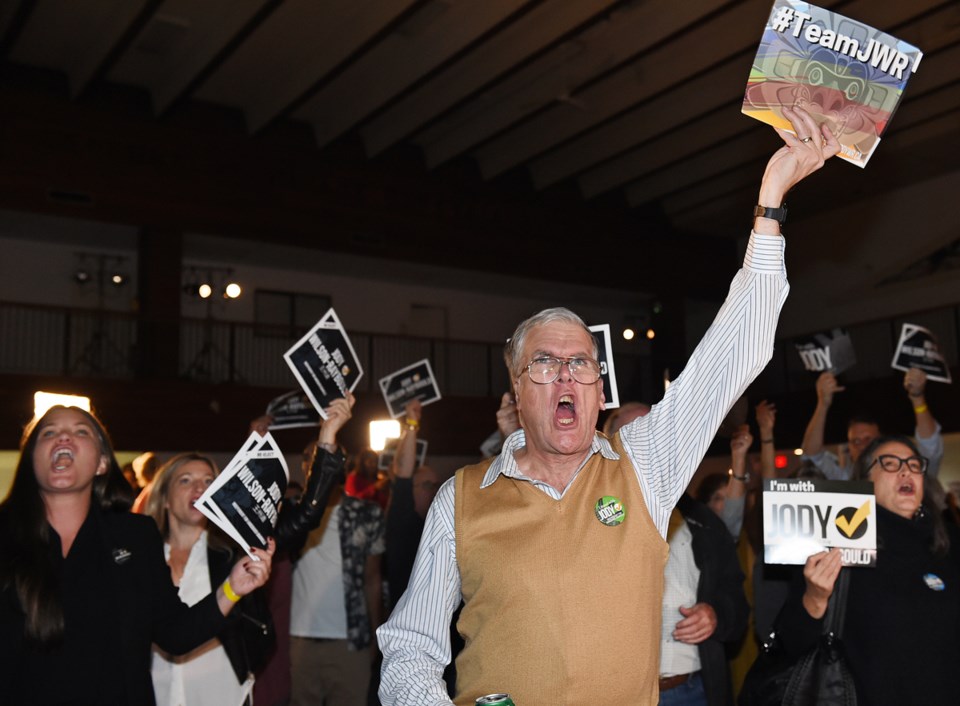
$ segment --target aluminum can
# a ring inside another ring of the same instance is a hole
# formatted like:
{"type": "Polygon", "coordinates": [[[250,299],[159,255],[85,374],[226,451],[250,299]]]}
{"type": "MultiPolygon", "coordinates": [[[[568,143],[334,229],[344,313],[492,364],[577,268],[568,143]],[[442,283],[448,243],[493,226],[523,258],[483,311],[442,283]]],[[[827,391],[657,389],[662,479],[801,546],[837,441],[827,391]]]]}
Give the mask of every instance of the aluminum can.
{"type": "Polygon", "coordinates": [[[498,693],[496,694],[492,694],[478,698],[475,702],[476,706],[516,706],[514,702],[508,694],[504,693],[498,693]]]}

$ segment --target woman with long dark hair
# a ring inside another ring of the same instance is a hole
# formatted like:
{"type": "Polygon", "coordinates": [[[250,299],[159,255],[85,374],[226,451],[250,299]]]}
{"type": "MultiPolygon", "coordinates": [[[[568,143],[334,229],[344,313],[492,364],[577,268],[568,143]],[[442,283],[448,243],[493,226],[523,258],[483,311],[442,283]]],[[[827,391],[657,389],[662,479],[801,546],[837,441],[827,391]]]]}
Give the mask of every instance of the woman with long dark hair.
{"type": "Polygon", "coordinates": [[[129,513],[124,480],[105,430],[95,416],[79,408],[56,406],[25,428],[11,492],[0,508],[0,666],[0,702],[15,704],[153,704],[154,697],[150,675],[151,642],[174,654],[186,652],[217,634],[237,600],[265,583],[269,575],[273,545],[266,551],[255,550],[258,562],[247,557],[236,563],[227,579],[206,598],[189,608],[179,600],[163,555],[161,538],[152,519],[129,513]]]}

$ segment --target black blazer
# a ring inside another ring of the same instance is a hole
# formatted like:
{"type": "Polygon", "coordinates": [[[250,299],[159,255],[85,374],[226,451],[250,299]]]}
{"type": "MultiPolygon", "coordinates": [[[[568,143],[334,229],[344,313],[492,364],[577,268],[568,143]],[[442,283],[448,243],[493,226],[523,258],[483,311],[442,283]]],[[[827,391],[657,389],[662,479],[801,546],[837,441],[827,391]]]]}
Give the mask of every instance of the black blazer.
{"type": "MultiPolygon", "coordinates": [[[[276,637],[268,604],[262,588],[258,589],[242,598],[226,618],[226,623],[217,635],[223,646],[239,682],[243,683],[249,673],[257,671],[263,667],[274,646],[276,637]]],[[[230,549],[221,549],[208,546],[207,555],[211,586],[214,591],[228,576],[239,555],[230,549]]]]}
{"type": "Polygon", "coordinates": [[[743,586],[744,576],[741,570],[734,542],[722,520],[707,506],[684,494],[676,505],[691,531],[694,560],[701,573],[697,590],[697,601],[711,604],[717,616],[717,628],[711,636],[697,646],[701,662],[701,673],[708,704],[715,706],[734,703],[727,661],[726,646],[735,644],[745,633],[749,616],[749,606],[746,600],[743,586]]]}
{"type": "MultiPolygon", "coordinates": [[[[24,615],[12,585],[3,586],[0,598],[0,704],[52,703],[95,705],[149,705],[155,703],[151,677],[151,646],[154,642],[171,654],[183,654],[217,635],[226,625],[213,593],[191,608],[180,601],[165,560],[159,532],[152,518],[123,512],[103,512],[92,506],[85,528],[91,561],[82,582],[91,596],[78,595],[76,586],[60,586],[71,602],[64,601],[66,632],[81,618],[98,626],[95,643],[101,646],[95,674],[62,674],[49,670],[44,673],[44,699],[40,699],[30,676],[46,665],[47,654],[24,640],[24,615]]],[[[66,641],[57,659],[67,667],[80,659],[75,654],[84,650],[87,635],[66,641]]],[[[90,655],[84,655],[87,664],[91,662],[90,655]]]]}

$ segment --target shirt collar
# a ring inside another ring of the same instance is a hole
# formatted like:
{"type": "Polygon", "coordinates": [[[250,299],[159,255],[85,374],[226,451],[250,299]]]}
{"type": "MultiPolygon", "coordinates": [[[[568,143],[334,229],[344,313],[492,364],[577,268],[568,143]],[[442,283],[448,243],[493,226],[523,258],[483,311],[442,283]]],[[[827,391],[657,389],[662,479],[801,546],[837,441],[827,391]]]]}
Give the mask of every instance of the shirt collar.
{"type": "MultiPolygon", "coordinates": [[[[513,478],[526,478],[520,470],[513,453],[525,446],[525,435],[522,428],[514,432],[504,440],[501,452],[493,461],[485,474],[480,487],[485,488],[492,484],[501,474],[513,478]]],[[[594,454],[599,452],[603,457],[609,460],[619,460],[619,456],[613,449],[608,439],[601,434],[595,433],[591,446],[590,454],[585,458],[589,458],[594,454]]]]}

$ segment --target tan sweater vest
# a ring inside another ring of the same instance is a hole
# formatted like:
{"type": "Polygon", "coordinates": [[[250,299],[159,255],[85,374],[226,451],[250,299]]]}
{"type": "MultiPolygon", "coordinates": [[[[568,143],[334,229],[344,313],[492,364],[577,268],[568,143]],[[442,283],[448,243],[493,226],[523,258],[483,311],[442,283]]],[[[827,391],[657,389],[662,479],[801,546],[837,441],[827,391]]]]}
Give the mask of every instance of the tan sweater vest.
{"type": "Polygon", "coordinates": [[[457,627],[467,643],[457,660],[457,706],[472,706],[477,697],[496,692],[509,692],[518,706],[551,706],[593,703],[656,705],[658,698],[658,670],[663,572],[669,548],[654,525],[640,491],[635,472],[617,437],[613,442],[621,461],[610,461],[595,452],[559,502],[529,483],[501,475],[489,488],[479,488],[490,462],[467,467],[457,472],[455,510],[456,550],[465,604],[457,627]],[[621,501],[627,513],[620,524],[603,524],[594,508],[602,496],[612,496],[621,501]]]}

